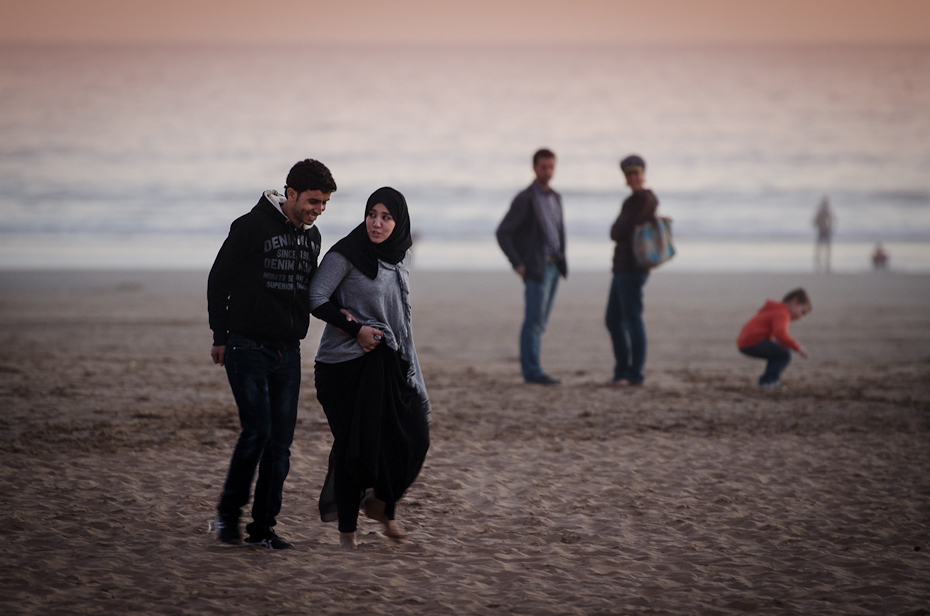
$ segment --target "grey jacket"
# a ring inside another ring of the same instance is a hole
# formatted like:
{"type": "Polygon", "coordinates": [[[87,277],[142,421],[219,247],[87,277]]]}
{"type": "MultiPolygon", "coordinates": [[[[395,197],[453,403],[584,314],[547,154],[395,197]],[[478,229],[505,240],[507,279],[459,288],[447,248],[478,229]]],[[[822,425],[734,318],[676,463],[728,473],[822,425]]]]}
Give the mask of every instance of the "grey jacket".
{"type": "MultiPolygon", "coordinates": [[[[379,260],[379,270],[375,280],[369,279],[352,265],[342,254],[331,250],[325,255],[310,285],[310,309],[315,309],[331,299],[339,306],[348,310],[358,323],[376,328],[384,332],[384,343],[396,350],[409,365],[408,383],[416,389],[428,415],[430,407],[429,399],[415,349],[411,328],[411,308],[409,300],[409,276],[410,250],[402,261],[394,265],[379,260]]],[[[358,358],[365,354],[354,337],[327,323],[322,334],[315,361],[326,363],[338,363],[358,358]]]]}
{"type": "MultiPolygon", "coordinates": [[[[500,224],[496,233],[498,243],[514,268],[525,264],[527,279],[541,280],[546,265],[545,236],[540,220],[539,205],[534,195],[532,184],[514,198],[509,210],[500,224]]],[[[567,264],[565,254],[565,233],[564,223],[559,226],[559,233],[561,248],[559,262],[556,264],[562,276],[567,278],[567,264]]],[[[560,194],[554,191],[560,210],[562,202],[560,194]]]]}

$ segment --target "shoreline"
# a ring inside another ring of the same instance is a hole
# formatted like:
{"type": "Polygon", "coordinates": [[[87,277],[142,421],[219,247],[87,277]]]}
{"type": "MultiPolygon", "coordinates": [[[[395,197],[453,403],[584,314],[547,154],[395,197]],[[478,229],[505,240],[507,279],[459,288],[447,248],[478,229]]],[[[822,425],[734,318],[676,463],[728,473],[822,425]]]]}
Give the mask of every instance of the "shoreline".
{"type": "MultiPolygon", "coordinates": [[[[209,234],[191,234],[171,235],[147,234],[119,236],[106,235],[0,234],[0,271],[43,270],[70,269],[115,269],[134,270],[209,269],[225,236],[209,234]]],[[[734,238],[730,239],[676,239],[677,255],[660,269],[678,272],[743,272],[804,273],[813,271],[814,241],[762,238],[734,238]]],[[[414,245],[414,269],[429,271],[462,271],[465,263],[471,271],[509,271],[510,266],[493,238],[458,240],[425,237],[414,245]]],[[[610,271],[614,242],[586,237],[568,236],[569,267],[573,271],[610,271]]],[[[882,243],[890,255],[889,272],[930,273],[930,241],[887,241],[882,243]]],[[[838,240],[833,242],[833,271],[840,273],[858,273],[872,271],[871,256],[876,242],[860,240],[838,240]]],[[[323,253],[333,245],[324,238],[323,253]]]]}

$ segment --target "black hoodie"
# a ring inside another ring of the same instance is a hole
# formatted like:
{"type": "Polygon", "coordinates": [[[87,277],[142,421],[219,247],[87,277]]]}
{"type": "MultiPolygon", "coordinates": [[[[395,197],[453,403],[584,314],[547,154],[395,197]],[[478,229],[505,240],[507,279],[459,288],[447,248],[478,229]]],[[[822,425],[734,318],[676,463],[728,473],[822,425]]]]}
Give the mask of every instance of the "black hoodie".
{"type": "Polygon", "coordinates": [[[217,256],[208,279],[208,313],[215,346],[225,346],[229,332],[239,334],[268,347],[279,350],[296,348],[307,333],[309,324],[309,282],[317,267],[321,241],[320,231],[314,226],[297,229],[279,208],[284,198],[274,191],[267,191],[252,210],[232,223],[229,234],[217,256]]]}

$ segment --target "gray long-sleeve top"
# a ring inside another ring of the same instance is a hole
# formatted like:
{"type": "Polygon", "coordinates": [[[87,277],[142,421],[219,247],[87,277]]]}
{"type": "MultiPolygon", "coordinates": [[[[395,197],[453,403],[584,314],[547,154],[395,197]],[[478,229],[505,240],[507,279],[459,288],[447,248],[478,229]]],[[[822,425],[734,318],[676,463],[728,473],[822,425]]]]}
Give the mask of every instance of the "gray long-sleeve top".
{"type": "MultiPolygon", "coordinates": [[[[411,328],[411,309],[409,301],[409,264],[412,256],[409,250],[401,262],[394,265],[379,260],[378,274],[373,281],[356,269],[341,253],[330,251],[325,255],[310,285],[310,309],[314,310],[330,301],[349,311],[357,322],[380,330],[385,334],[382,344],[386,344],[396,351],[411,366],[407,376],[408,383],[417,390],[426,412],[429,413],[429,399],[415,349],[411,328]]],[[[334,325],[326,323],[315,360],[324,363],[339,363],[358,358],[365,354],[355,337],[341,331],[334,325]]]]}

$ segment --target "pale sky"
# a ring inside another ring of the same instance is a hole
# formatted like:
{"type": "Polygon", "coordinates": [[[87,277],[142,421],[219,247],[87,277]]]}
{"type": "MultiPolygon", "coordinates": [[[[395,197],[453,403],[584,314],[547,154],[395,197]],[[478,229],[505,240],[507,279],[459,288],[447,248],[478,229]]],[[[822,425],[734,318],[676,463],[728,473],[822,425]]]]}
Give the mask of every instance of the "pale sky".
{"type": "Polygon", "coordinates": [[[303,45],[326,44],[452,45],[768,43],[930,43],[930,0],[327,0],[0,0],[0,42],[24,42],[259,43],[273,41],[303,45]]]}

